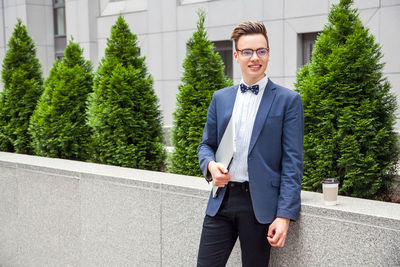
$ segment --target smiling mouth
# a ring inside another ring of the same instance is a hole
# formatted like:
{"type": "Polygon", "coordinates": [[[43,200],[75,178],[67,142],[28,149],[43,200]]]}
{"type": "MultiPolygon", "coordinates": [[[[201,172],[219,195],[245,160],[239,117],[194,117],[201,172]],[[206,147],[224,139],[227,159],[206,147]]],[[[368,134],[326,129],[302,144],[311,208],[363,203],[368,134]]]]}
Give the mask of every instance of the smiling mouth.
{"type": "Polygon", "coordinates": [[[252,70],[257,70],[261,69],[262,65],[249,65],[248,67],[252,70]]]}

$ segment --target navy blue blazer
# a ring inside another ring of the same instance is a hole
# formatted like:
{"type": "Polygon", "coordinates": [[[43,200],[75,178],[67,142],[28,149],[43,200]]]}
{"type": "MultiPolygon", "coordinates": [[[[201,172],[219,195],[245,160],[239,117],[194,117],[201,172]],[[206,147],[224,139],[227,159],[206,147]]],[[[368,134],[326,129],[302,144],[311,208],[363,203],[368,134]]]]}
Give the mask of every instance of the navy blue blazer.
{"type": "MultiPolygon", "coordinates": [[[[278,85],[269,80],[263,94],[262,99],[255,120],[248,152],[248,163],[249,187],[255,216],[259,222],[265,224],[270,223],[277,217],[285,217],[294,221],[298,218],[301,202],[300,198],[303,169],[303,138],[304,118],[301,98],[299,94],[291,90],[278,85]]],[[[209,162],[215,159],[215,153],[228,123],[231,117],[238,87],[237,85],[219,90],[214,93],[209,107],[202,140],[198,148],[198,154],[200,167],[204,175],[210,177],[207,167],[209,162]]],[[[215,199],[211,194],[207,205],[206,214],[210,216],[215,216],[219,209],[227,187],[223,187],[215,199]]]]}

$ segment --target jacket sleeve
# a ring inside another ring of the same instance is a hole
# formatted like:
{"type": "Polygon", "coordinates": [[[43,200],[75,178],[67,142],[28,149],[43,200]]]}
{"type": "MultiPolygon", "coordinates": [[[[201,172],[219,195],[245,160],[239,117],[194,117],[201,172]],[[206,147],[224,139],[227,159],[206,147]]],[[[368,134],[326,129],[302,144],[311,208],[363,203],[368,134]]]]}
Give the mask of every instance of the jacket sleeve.
{"type": "Polygon", "coordinates": [[[203,132],[202,140],[198,147],[198,157],[201,170],[207,181],[211,180],[211,175],[208,170],[208,163],[211,161],[215,161],[215,152],[218,146],[217,133],[217,126],[216,105],[215,94],[214,94],[208,109],[207,116],[207,120],[203,132]]]}
{"type": "Polygon", "coordinates": [[[282,143],[282,165],[281,176],[280,193],[278,201],[277,213],[277,217],[283,217],[288,218],[294,221],[298,218],[301,205],[301,184],[303,172],[303,146],[304,124],[304,118],[302,102],[299,94],[297,94],[288,101],[283,124],[282,143]]]}

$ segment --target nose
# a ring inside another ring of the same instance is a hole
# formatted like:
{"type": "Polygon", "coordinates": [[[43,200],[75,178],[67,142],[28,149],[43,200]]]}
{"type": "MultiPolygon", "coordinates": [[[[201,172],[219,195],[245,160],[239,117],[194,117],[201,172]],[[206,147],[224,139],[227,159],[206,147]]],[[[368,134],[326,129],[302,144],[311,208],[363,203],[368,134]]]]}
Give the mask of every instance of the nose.
{"type": "Polygon", "coordinates": [[[256,51],[253,51],[253,53],[251,57],[251,60],[255,60],[259,58],[256,51]]]}

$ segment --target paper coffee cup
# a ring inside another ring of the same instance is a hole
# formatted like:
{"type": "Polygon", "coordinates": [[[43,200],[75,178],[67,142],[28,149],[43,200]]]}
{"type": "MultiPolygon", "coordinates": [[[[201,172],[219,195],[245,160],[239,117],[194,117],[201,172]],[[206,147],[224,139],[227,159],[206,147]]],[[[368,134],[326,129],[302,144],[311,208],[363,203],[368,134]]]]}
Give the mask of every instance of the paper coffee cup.
{"type": "Polygon", "coordinates": [[[325,205],[335,205],[337,204],[338,188],[339,182],[337,179],[333,178],[327,178],[322,181],[323,197],[325,205]]]}

